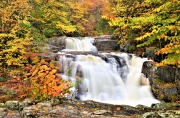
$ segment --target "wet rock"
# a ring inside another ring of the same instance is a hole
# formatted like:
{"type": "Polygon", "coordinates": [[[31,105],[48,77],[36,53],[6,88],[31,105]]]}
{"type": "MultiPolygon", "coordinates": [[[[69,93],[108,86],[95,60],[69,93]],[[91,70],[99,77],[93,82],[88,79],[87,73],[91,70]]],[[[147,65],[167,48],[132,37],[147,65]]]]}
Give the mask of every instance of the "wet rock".
{"type": "Polygon", "coordinates": [[[155,77],[155,72],[157,69],[157,68],[153,63],[152,61],[147,61],[143,63],[142,72],[145,76],[145,77],[149,79],[151,86],[153,83],[153,81],[156,76],[155,77]]]}
{"type": "Polygon", "coordinates": [[[168,87],[164,89],[164,93],[166,96],[171,95],[176,95],[177,93],[177,88],[173,86],[169,86],[171,87],[168,87]]]}
{"type": "Polygon", "coordinates": [[[96,40],[108,40],[112,39],[113,36],[111,35],[103,35],[95,37],[96,40]]]}
{"type": "Polygon", "coordinates": [[[180,83],[180,68],[176,68],[176,76],[175,81],[180,83]]]}
{"type": "Polygon", "coordinates": [[[179,84],[179,79],[178,81],[180,70],[178,68],[174,68],[169,66],[165,66],[157,67],[152,63],[154,62],[144,62],[142,70],[142,73],[150,80],[150,84],[152,89],[152,91],[156,98],[158,98],[160,100],[167,102],[173,102],[178,101],[179,97],[180,99],[179,84]]]}
{"type": "Polygon", "coordinates": [[[180,86],[178,86],[177,89],[178,94],[180,95],[180,86]]]}
{"type": "Polygon", "coordinates": [[[176,72],[176,68],[171,67],[167,66],[163,66],[161,67],[157,67],[157,70],[155,72],[156,76],[160,79],[166,82],[170,82],[174,83],[175,81],[176,75],[177,77],[176,72]]]}
{"type": "Polygon", "coordinates": [[[19,101],[7,101],[5,104],[8,109],[18,110],[19,108],[19,101]]]}
{"type": "Polygon", "coordinates": [[[159,62],[161,59],[161,57],[157,57],[159,56],[155,54],[158,50],[158,48],[156,47],[146,47],[145,49],[145,53],[146,57],[155,61],[159,62]]]}
{"type": "Polygon", "coordinates": [[[119,49],[119,45],[117,43],[119,42],[115,40],[98,40],[96,41],[95,41],[94,45],[95,45],[98,51],[107,51],[118,50],[119,49]]]}
{"type": "MultiPolygon", "coordinates": [[[[60,50],[64,49],[65,47],[65,39],[68,37],[64,36],[60,36],[62,37],[57,37],[51,40],[50,39],[48,44],[57,48],[60,50]]],[[[52,50],[53,50],[53,49],[52,48],[52,50]]]]}

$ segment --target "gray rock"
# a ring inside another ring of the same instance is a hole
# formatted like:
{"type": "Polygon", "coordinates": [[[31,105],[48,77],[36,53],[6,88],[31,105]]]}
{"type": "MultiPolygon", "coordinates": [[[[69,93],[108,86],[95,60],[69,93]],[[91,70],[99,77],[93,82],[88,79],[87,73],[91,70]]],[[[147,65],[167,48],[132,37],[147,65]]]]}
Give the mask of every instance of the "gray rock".
{"type": "Polygon", "coordinates": [[[168,82],[175,83],[175,79],[177,75],[176,74],[176,68],[171,67],[167,66],[161,66],[163,67],[158,67],[156,72],[155,70],[156,77],[157,76],[159,76],[157,77],[165,82],[168,82]]]}
{"type": "Polygon", "coordinates": [[[164,89],[164,93],[166,96],[171,95],[176,95],[177,93],[177,88],[175,87],[167,87],[165,88],[164,89]]]}
{"type": "Polygon", "coordinates": [[[73,117],[71,116],[75,117],[79,117],[80,113],[79,114],[78,110],[71,106],[67,106],[61,107],[62,106],[57,106],[57,108],[56,106],[54,110],[53,108],[52,112],[51,110],[49,114],[51,117],[71,117],[69,116],[73,117]]]}
{"type": "Polygon", "coordinates": [[[33,104],[33,101],[32,100],[27,98],[27,99],[22,100],[24,101],[19,102],[19,108],[21,109],[28,106],[33,104]]]}
{"type": "Polygon", "coordinates": [[[148,112],[142,115],[142,118],[179,118],[180,114],[180,111],[178,110],[168,110],[164,111],[160,111],[152,112],[148,112]]]}
{"type": "Polygon", "coordinates": [[[178,94],[180,95],[180,86],[178,86],[177,89],[178,94]]]}
{"type": "Polygon", "coordinates": [[[42,103],[38,103],[37,105],[38,109],[41,109],[43,111],[48,113],[48,112],[52,110],[52,103],[50,102],[44,102],[42,103]]]}
{"type": "Polygon", "coordinates": [[[51,98],[51,101],[50,101],[52,105],[58,105],[60,102],[60,100],[55,98],[51,98]]]}
{"type": "Polygon", "coordinates": [[[22,112],[23,117],[26,118],[37,117],[41,116],[46,115],[52,110],[52,104],[49,102],[45,102],[41,103],[41,102],[36,105],[29,106],[24,108],[22,112]]]}
{"type": "Polygon", "coordinates": [[[48,44],[54,47],[51,48],[53,50],[55,49],[57,51],[57,49],[61,50],[65,48],[65,40],[67,37],[66,36],[56,37],[56,38],[50,41],[49,42],[48,44]],[[54,48],[55,47],[55,48],[54,48]]]}
{"type": "Polygon", "coordinates": [[[154,109],[160,110],[161,109],[166,109],[168,107],[166,105],[162,103],[157,103],[159,104],[153,104],[152,107],[154,109]]]}
{"type": "Polygon", "coordinates": [[[102,40],[107,40],[112,39],[113,36],[111,35],[103,35],[95,37],[95,39],[102,40]]]}
{"type": "Polygon", "coordinates": [[[156,97],[160,100],[167,102],[173,102],[178,101],[178,100],[180,96],[180,90],[178,78],[179,78],[180,69],[168,66],[165,66],[157,67],[151,62],[144,62],[142,70],[142,74],[143,72],[145,76],[146,75],[147,78],[149,78],[152,91],[155,96],[156,97]],[[164,86],[166,83],[170,85],[172,86],[164,86]]]}
{"type": "Polygon", "coordinates": [[[106,110],[97,110],[93,112],[93,114],[98,115],[104,115],[111,114],[111,112],[106,110]]]}
{"type": "Polygon", "coordinates": [[[156,53],[158,49],[156,48],[158,47],[146,47],[145,51],[145,55],[149,58],[155,60],[157,56],[155,53],[156,53]]]}
{"type": "Polygon", "coordinates": [[[147,78],[149,79],[151,86],[155,77],[155,72],[157,69],[157,67],[151,63],[153,62],[151,61],[147,61],[143,63],[142,72],[146,77],[147,78]]]}
{"type": "Polygon", "coordinates": [[[5,106],[9,109],[18,110],[19,108],[19,101],[7,101],[5,104],[5,106]]]}
{"type": "Polygon", "coordinates": [[[176,68],[176,77],[175,81],[180,83],[180,68],[176,68]]]}
{"type": "Polygon", "coordinates": [[[98,51],[108,51],[117,50],[119,47],[118,43],[117,45],[118,41],[114,40],[96,40],[94,44],[96,46],[98,51]]]}
{"type": "Polygon", "coordinates": [[[34,118],[39,117],[38,110],[39,110],[37,106],[33,105],[31,106],[30,106],[23,108],[22,114],[23,118],[34,118]]]}

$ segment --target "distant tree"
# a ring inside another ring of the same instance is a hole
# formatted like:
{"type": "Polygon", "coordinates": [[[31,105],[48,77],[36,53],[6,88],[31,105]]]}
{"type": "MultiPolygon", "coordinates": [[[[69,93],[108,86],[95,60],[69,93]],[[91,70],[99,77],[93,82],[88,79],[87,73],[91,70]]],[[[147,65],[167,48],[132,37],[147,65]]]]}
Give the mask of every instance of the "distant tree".
{"type": "MultiPolygon", "coordinates": [[[[77,27],[79,35],[84,36],[94,36],[99,34],[97,33],[101,32],[102,33],[106,31],[100,31],[102,28],[98,27],[100,26],[103,21],[101,18],[102,14],[106,12],[109,5],[108,5],[109,3],[105,0],[80,0],[82,1],[76,0],[68,0],[67,3],[69,7],[70,16],[69,17],[73,24],[77,27]],[[100,24],[98,24],[99,22],[100,24]]],[[[107,26],[104,26],[104,30],[105,28],[107,26]]],[[[107,23],[106,25],[108,25],[107,23]]],[[[103,27],[102,25],[101,27],[103,27]]]]}

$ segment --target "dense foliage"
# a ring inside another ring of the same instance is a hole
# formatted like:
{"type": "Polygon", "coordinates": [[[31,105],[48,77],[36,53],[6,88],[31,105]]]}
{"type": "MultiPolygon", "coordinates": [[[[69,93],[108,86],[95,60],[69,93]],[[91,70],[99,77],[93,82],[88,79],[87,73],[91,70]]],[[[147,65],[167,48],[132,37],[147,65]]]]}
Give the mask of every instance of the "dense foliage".
{"type": "Polygon", "coordinates": [[[162,54],[166,54],[167,56],[160,64],[175,65],[179,67],[180,67],[180,4],[179,0],[127,0],[129,1],[123,0],[114,0],[113,4],[114,6],[111,13],[113,17],[104,16],[102,17],[110,20],[109,24],[113,27],[116,27],[116,32],[121,39],[119,43],[126,42],[124,41],[131,40],[136,40],[138,43],[137,47],[152,46],[154,46],[158,48],[157,55],[162,54]]]}
{"type": "Polygon", "coordinates": [[[75,26],[76,24],[77,29],[78,29],[76,33],[77,33],[82,36],[92,36],[104,34],[108,34],[112,32],[112,28],[109,27],[108,22],[104,19],[101,18],[101,15],[104,14],[110,10],[109,2],[105,0],[81,0],[83,1],[78,0],[69,0],[66,2],[69,7],[70,16],[70,20],[75,26]],[[72,2],[73,1],[73,5],[72,2]]]}
{"type": "MultiPolygon", "coordinates": [[[[68,82],[63,81],[61,77],[57,75],[58,70],[52,62],[45,62],[35,58],[39,58],[38,53],[42,53],[41,47],[46,43],[47,39],[56,36],[60,36],[64,35],[71,36],[92,36],[102,34],[106,32],[103,27],[107,24],[107,20],[101,20],[101,15],[108,10],[108,6],[106,11],[105,7],[109,3],[104,0],[87,0],[83,1],[79,0],[0,0],[0,83],[1,91],[6,94],[7,93],[9,97],[15,96],[19,98],[29,97],[33,97],[37,99],[43,99],[51,97],[61,97],[68,92],[69,86],[68,82]],[[27,68],[32,69],[27,71],[27,68]],[[7,81],[8,77],[10,79],[7,81]]],[[[0,100],[4,99],[4,95],[0,95],[0,100]]],[[[106,27],[107,30],[112,28],[106,27]]]]}

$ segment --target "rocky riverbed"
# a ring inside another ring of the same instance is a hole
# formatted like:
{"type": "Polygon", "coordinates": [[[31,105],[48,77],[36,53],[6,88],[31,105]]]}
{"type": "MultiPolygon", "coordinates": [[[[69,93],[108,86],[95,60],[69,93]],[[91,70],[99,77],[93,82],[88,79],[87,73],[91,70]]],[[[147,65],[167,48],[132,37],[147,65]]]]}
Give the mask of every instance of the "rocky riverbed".
{"type": "Polygon", "coordinates": [[[62,98],[63,99],[53,99],[46,101],[38,101],[27,99],[26,99],[22,101],[8,101],[4,103],[0,103],[0,118],[64,118],[91,118],[89,117],[96,118],[115,118],[119,117],[124,118],[178,118],[180,115],[180,103],[161,103],[153,105],[151,106],[153,107],[148,107],[139,105],[135,107],[133,107],[125,105],[115,105],[100,103],[92,101],[78,101],[78,100],[62,98]]]}

